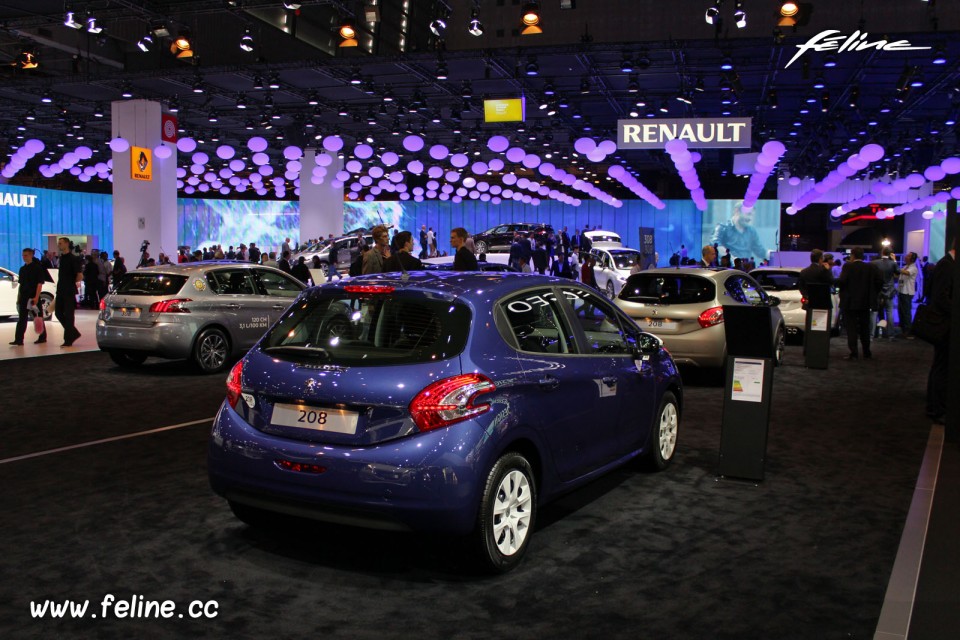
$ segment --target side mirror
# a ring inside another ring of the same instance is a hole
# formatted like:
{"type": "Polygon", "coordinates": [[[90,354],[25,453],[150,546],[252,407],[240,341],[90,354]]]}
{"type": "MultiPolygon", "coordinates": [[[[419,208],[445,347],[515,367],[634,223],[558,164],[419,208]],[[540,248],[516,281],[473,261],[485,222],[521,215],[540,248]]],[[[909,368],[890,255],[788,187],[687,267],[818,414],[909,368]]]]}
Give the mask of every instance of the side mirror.
{"type": "Polygon", "coordinates": [[[768,296],[768,303],[767,301],[768,306],[775,307],[780,305],[781,301],[779,297],[770,295],[772,296],[768,296]]]}
{"type": "Polygon", "coordinates": [[[650,355],[659,353],[662,347],[662,340],[658,337],[652,334],[645,333],[641,333],[637,342],[637,350],[640,355],[650,355]]]}

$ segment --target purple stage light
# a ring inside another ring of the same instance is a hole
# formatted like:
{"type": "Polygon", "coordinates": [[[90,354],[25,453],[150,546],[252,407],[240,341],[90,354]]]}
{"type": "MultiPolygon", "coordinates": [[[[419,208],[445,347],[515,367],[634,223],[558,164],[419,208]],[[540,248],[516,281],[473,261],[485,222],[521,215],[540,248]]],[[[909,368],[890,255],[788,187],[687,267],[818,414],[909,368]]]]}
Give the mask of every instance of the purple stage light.
{"type": "Polygon", "coordinates": [[[448,171],[444,176],[447,182],[454,183],[460,180],[460,174],[455,171],[448,171]]]}
{"type": "Polygon", "coordinates": [[[230,160],[229,168],[235,172],[241,172],[246,168],[245,164],[242,160],[238,159],[230,160]]]}
{"type": "Polygon", "coordinates": [[[437,166],[431,166],[427,172],[428,177],[434,179],[438,179],[442,177],[444,173],[444,171],[441,167],[437,166]]]}
{"type": "Polygon", "coordinates": [[[581,154],[587,154],[593,151],[597,148],[596,142],[592,138],[586,137],[578,138],[574,143],[574,149],[581,154]]]}
{"type": "Polygon", "coordinates": [[[496,135],[489,138],[487,145],[490,150],[496,153],[501,153],[507,150],[509,146],[509,141],[507,137],[500,135],[496,135]]]}
{"type": "Polygon", "coordinates": [[[184,153],[191,153],[196,149],[197,145],[196,141],[192,138],[186,137],[178,139],[176,144],[179,152],[184,153]]]}
{"type": "Polygon", "coordinates": [[[466,167],[469,163],[469,157],[465,154],[459,153],[452,156],[451,155],[450,162],[451,165],[457,168],[462,168],[466,167]]]}
{"type": "Polygon", "coordinates": [[[402,172],[398,171],[393,171],[395,172],[390,173],[388,177],[392,183],[399,183],[403,181],[403,176],[402,172]]]}
{"type": "Polygon", "coordinates": [[[349,172],[345,170],[339,170],[335,176],[337,181],[346,183],[349,179],[350,181],[351,176],[349,172]]]}
{"type": "Polygon", "coordinates": [[[232,146],[228,145],[221,145],[217,147],[216,152],[217,157],[223,160],[228,160],[232,159],[235,155],[235,150],[232,146]]]}
{"type": "Polygon", "coordinates": [[[228,168],[225,167],[220,169],[218,173],[219,177],[223,179],[228,179],[233,176],[233,172],[228,168]]]}
{"type": "Polygon", "coordinates": [[[381,178],[384,175],[384,171],[381,167],[375,166],[371,167],[368,173],[371,177],[377,179],[381,178]]]}
{"type": "Polygon", "coordinates": [[[884,148],[878,144],[868,144],[861,148],[859,154],[857,155],[868,163],[875,162],[881,159],[885,154],[884,148]]]}
{"type": "Polygon", "coordinates": [[[362,164],[357,160],[349,160],[345,165],[345,169],[349,172],[354,174],[362,172],[362,164]]]}
{"type": "Polygon", "coordinates": [[[251,159],[253,163],[258,166],[265,165],[269,163],[269,157],[266,153],[258,152],[254,153],[251,159]]]}
{"type": "Polygon", "coordinates": [[[913,188],[918,188],[924,184],[925,180],[923,176],[917,173],[913,173],[908,176],[905,180],[908,187],[913,188]]]}
{"type": "Polygon", "coordinates": [[[950,175],[954,175],[960,173],[960,158],[954,157],[949,157],[944,160],[940,165],[941,169],[943,169],[946,174],[950,175]]]}
{"type": "Polygon", "coordinates": [[[541,164],[541,160],[538,155],[534,154],[528,154],[523,157],[522,162],[523,166],[529,169],[533,169],[537,168],[541,164]]]}
{"type": "Polygon", "coordinates": [[[384,153],[381,157],[381,162],[386,166],[392,166],[396,165],[399,161],[399,156],[395,152],[389,151],[384,153]]]}
{"type": "Polygon", "coordinates": [[[202,152],[198,152],[193,154],[192,159],[192,164],[206,165],[209,161],[209,157],[206,153],[202,152]]]}
{"type": "Polygon", "coordinates": [[[506,151],[506,156],[507,160],[513,163],[518,163],[522,161],[526,155],[526,152],[522,149],[518,147],[512,147],[506,151]]]}
{"type": "Polygon", "coordinates": [[[168,145],[161,144],[154,148],[154,155],[159,159],[164,159],[168,158],[172,156],[172,150],[168,145]]]}
{"type": "Polygon", "coordinates": [[[255,153],[264,152],[268,147],[268,143],[266,139],[259,136],[255,136],[250,138],[247,142],[247,146],[249,150],[255,153]]]}
{"type": "Polygon", "coordinates": [[[125,139],[121,137],[116,137],[109,142],[109,146],[112,151],[116,153],[122,153],[127,151],[130,147],[130,143],[125,139]]]}
{"type": "Polygon", "coordinates": [[[334,159],[329,155],[323,153],[315,155],[315,161],[317,165],[323,167],[327,167],[331,165],[334,159]]]}
{"type": "Polygon", "coordinates": [[[373,180],[370,176],[366,175],[359,177],[359,183],[364,186],[370,186],[373,184],[373,180]]]}
{"type": "Polygon", "coordinates": [[[325,137],[323,141],[323,148],[327,151],[333,153],[339,152],[344,147],[344,140],[339,136],[334,135],[325,137]]]}
{"type": "Polygon", "coordinates": [[[498,172],[504,170],[505,164],[502,159],[498,158],[491,159],[488,164],[488,167],[490,171],[498,172]]]}
{"type": "Polygon", "coordinates": [[[488,170],[488,165],[483,162],[479,161],[471,164],[471,171],[476,175],[485,175],[488,170]]]}
{"type": "Polygon", "coordinates": [[[931,182],[935,182],[941,180],[946,176],[946,172],[938,164],[933,166],[929,167],[924,171],[924,177],[931,182]]]}
{"type": "Polygon", "coordinates": [[[259,166],[257,170],[259,175],[264,176],[269,176],[273,174],[274,170],[272,166],[267,164],[268,165],[263,165],[259,166]]]}
{"type": "Polygon", "coordinates": [[[476,186],[477,182],[476,179],[470,176],[468,176],[463,179],[462,183],[466,188],[470,189],[476,186]]]}
{"type": "Polygon", "coordinates": [[[362,159],[366,159],[371,158],[374,152],[373,148],[369,145],[365,144],[357,144],[354,150],[354,155],[358,158],[362,159]]]}
{"type": "Polygon", "coordinates": [[[606,157],[599,149],[595,149],[586,154],[587,159],[593,162],[599,162],[603,161],[606,157]]]}
{"type": "Polygon", "coordinates": [[[448,157],[449,153],[449,149],[443,145],[434,145],[430,148],[429,153],[430,157],[435,160],[442,160],[448,157]]]}
{"type": "Polygon", "coordinates": [[[407,171],[413,174],[417,175],[422,174],[424,170],[424,166],[422,162],[418,160],[413,160],[407,164],[407,171]]]}
{"type": "Polygon", "coordinates": [[[414,152],[420,151],[425,145],[424,140],[420,136],[411,134],[405,137],[402,144],[407,151],[414,152]]]}
{"type": "Polygon", "coordinates": [[[303,156],[303,150],[297,146],[292,145],[287,147],[283,150],[283,154],[286,159],[292,161],[297,160],[303,156]]]}
{"type": "Polygon", "coordinates": [[[605,155],[610,155],[616,152],[617,147],[615,142],[611,140],[603,140],[598,144],[596,148],[605,155]]]}

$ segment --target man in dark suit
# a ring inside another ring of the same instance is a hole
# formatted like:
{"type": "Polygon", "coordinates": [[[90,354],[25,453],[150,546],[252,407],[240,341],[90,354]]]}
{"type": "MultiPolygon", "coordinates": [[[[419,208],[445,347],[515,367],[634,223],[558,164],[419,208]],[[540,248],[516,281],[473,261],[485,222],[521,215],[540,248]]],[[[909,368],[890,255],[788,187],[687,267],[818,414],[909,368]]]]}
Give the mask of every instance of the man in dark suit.
{"type": "Polygon", "coordinates": [[[863,249],[858,247],[852,250],[850,261],[844,265],[838,283],[840,291],[840,301],[848,331],[848,345],[850,353],[843,359],[854,360],[859,359],[858,340],[862,347],[864,358],[871,358],[870,341],[870,323],[871,313],[876,310],[878,297],[882,283],[880,271],[873,265],[863,262],[863,249]]]}
{"type": "Polygon", "coordinates": [[[810,299],[809,285],[823,284],[829,286],[833,286],[833,278],[829,264],[824,264],[823,255],[823,251],[819,249],[815,249],[811,251],[810,258],[811,263],[799,273],[798,287],[804,299],[810,299]]]}
{"type": "Polygon", "coordinates": [[[707,244],[702,249],[702,257],[697,266],[704,268],[708,268],[712,267],[717,257],[715,246],[707,244]]]}
{"type": "MultiPolygon", "coordinates": [[[[948,337],[946,342],[935,344],[933,360],[928,378],[927,395],[927,414],[938,424],[946,424],[947,400],[947,390],[949,374],[949,354],[950,346],[948,337]]],[[[951,318],[955,288],[956,239],[954,241],[951,250],[937,263],[925,288],[930,305],[949,323],[951,318]]],[[[948,441],[956,438],[956,434],[947,429],[948,441]]]]}
{"type": "Polygon", "coordinates": [[[468,235],[466,229],[459,227],[451,230],[450,241],[451,245],[455,252],[453,267],[453,271],[479,271],[478,261],[474,255],[465,245],[468,235]]]}

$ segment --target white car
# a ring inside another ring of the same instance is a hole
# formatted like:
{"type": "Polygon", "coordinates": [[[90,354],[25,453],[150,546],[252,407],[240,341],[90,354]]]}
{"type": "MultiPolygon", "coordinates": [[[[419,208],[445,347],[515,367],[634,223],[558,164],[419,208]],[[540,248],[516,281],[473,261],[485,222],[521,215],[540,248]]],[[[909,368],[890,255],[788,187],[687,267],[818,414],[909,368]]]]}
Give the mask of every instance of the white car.
{"type": "Polygon", "coordinates": [[[595,246],[591,249],[591,253],[597,261],[594,267],[594,273],[598,289],[605,293],[609,299],[614,299],[619,293],[630,274],[632,268],[641,252],[637,250],[623,247],[606,247],[602,245],[599,248],[595,246]]]}
{"type": "MultiPolygon", "coordinates": [[[[0,267],[0,317],[13,316],[18,316],[16,303],[19,289],[19,281],[18,274],[5,268],[0,267]]],[[[43,310],[44,320],[52,318],[56,288],[55,282],[45,282],[41,290],[39,305],[43,310]]],[[[57,275],[57,269],[50,269],[49,273],[56,281],[57,275]]]]}
{"type": "MultiPolygon", "coordinates": [[[[803,300],[799,288],[799,275],[802,269],[798,267],[760,267],[749,272],[765,290],[778,297],[781,301],[779,308],[783,316],[788,336],[801,336],[805,328],[806,311],[803,307],[803,300]]],[[[839,311],[839,298],[835,291],[832,294],[832,310],[831,327],[837,332],[837,322],[839,311]]]]}
{"type": "MultiPolygon", "coordinates": [[[[307,264],[311,264],[313,256],[318,256],[324,267],[328,264],[330,252],[334,249],[337,253],[337,266],[340,271],[349,268],[351,262],[356,255],[358,243],[356,235],[349,236],[345,236],[331,241],[325,241],[312,245],[303,251],[292,254],[291,259],[291,264],[295,264],[300,256],[304,257],[307,264]]],[[[367,244],[372,247],[374,243],[372,235],[366,234],[364,238],[367,244]]]]}
{"type": "Polygon", "coordinates": [[[611,231],[601,230],[593,230],[582,233],[590,240],[592,248],[602,248],[623,247],[621,237],[616,233],[611,231]]]}

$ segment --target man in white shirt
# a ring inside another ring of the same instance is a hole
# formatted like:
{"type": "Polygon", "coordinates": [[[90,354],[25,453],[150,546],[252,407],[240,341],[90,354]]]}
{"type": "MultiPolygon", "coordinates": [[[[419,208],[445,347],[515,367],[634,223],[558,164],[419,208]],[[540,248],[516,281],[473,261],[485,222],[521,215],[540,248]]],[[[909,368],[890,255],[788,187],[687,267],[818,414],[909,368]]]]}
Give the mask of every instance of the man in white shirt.
{"type": "Polygon", "coordinates": [[[897,286],[898,300],[898,312],[901,331],[903,336],[908,339],[915,339],[911,334],[912,318],[912,303],[916,293],[916,286],[918,271],[917,261],[918,255],[914,252],[909,252],[905,257],[905,264],[900,270],[897,286]]]}

